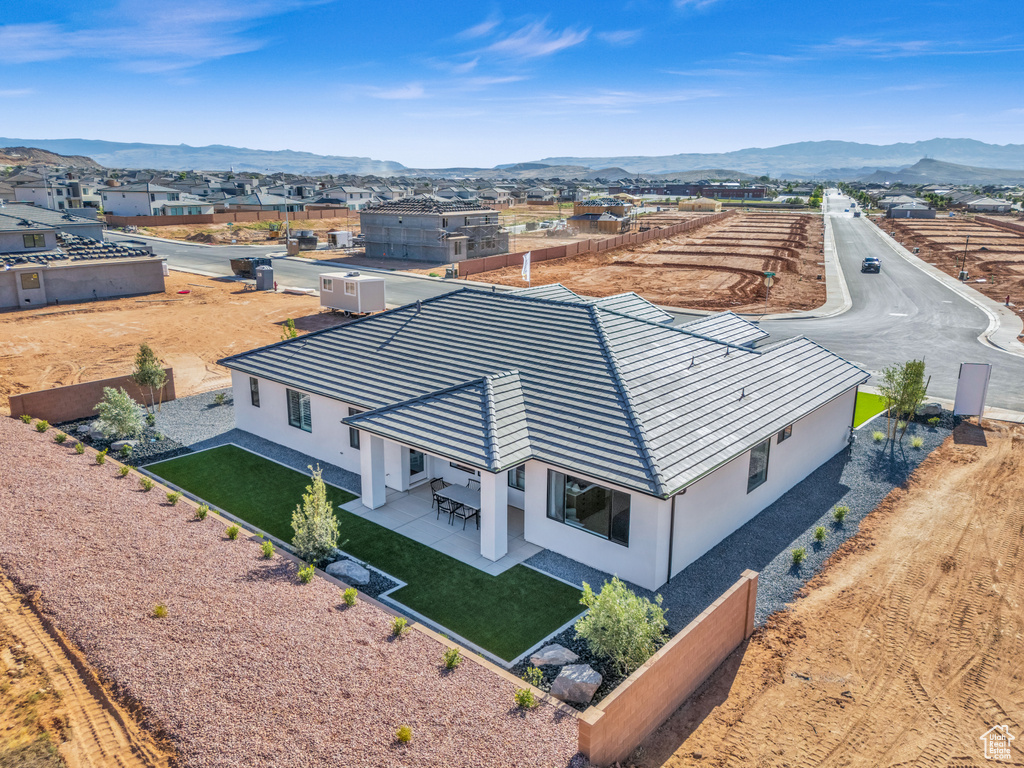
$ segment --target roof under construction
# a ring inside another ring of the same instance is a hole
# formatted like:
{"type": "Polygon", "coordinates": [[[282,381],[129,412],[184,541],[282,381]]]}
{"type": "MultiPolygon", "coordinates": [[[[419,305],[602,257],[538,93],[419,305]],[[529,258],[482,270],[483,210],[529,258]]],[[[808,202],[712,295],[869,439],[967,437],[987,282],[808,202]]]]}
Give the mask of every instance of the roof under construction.
{"type": "Polygon", "coordinates": [[[444,199],[428,195],[424,195],[388,201],[378,206],[365,209],[364,214],[401,214],[405,215],[428,214],[465,213],[474,212],[497,212],[496,210],[482,205],[477,202],[458,199],[444,199]]]}

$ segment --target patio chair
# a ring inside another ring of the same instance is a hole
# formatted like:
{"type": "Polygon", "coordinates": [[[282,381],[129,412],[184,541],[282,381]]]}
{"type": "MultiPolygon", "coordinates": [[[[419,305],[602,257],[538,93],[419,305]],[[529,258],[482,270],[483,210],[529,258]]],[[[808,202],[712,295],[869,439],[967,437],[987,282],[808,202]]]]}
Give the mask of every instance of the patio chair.
{"type": "Polygon", "coordinates": [[[480,523],[480,518],[477,510],[466,507],[461,504],[457,504],[450,518],[450,524],[454,524],[454,518],[458,518],[463,519],[463,529],[465,530],[466,523],[471,517],[476,517],[476,522],[477,528],[479,531],[480,523]]]}
{"type": "Polygon", "coordinates": [[[442,512],[448,514],[450,526],[454,521],[454,517],[458,515],[458,511],[462,508],[461,504],[451,499],[434,495],[438,507],[437,520],[442,512]]]}
{"type": "Polygon", "coordinates": [[[480,490],[481,485],[479,479],[472,478],[467,481],[467,487],[474,490],[480,490]]]}
{"type": "MultiPolygon", "coordinates": [[[[432,505],[433,506],[437,505],[440,499],[437,495],[437,492],[451,485],[442,478],[435,478],[428,481],[433,494],[432,505]]],[[[440,514],[440,510],[439,508],[438,519],[440,514]]]]}

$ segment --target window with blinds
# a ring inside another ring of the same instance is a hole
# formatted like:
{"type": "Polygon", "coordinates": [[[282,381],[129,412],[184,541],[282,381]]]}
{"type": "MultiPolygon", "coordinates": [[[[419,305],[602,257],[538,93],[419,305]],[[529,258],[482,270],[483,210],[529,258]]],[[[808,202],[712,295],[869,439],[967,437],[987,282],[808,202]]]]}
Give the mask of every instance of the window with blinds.
{"type": "Polygon", "coordinates": [[[311,432],[311,412],[310,397],[308,394],[288,389],[286,391],[287,395],[289,424],[304,431],[311,432]]]}

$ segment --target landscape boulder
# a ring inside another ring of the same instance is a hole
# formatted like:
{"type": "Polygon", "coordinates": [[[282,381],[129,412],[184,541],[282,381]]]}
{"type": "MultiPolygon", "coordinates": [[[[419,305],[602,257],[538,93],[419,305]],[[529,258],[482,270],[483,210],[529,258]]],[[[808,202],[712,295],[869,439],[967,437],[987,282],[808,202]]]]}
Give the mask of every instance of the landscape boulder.
{"type": "Polygon", "coordinates": [[[552,684],[550,692],[553,696],[563,701],[584,704],[589,704],[602,682],[602,676],[587,664],[564,666],[552,684]]]}
{"type": "Polygon", "coordinates": [[[365,585],[369,583],[370,577],[370,573],[366,568],[351,560],[342,560],[328,565],[326,569],[326,573],[347,583],[353,585],[365,585]]]}
{"type": "Polygon", "coordinates": [[[88,435],[91,440],[101,440],[106,439],[106,436],[99,427],[99,421],[94,421],[89,427],[88,435]]]}
{"type": "Polygon", "coordinates": [[[121,451],[126,445],[134,449],[139,444],[139,440],[119,440],[112,443],[110,447],[111,452],[116,453],[121,451]]]}
{"type": "Polygon", "coordinates": [[[573,664],[579,659],[578,655],[560,644],[555,643],[545,646],[533,654],[530,658],[530,663],[534,666],[559,665],[573,664]]]}
{"type": "Polygon", "coordinates": [[[79,424],[75,430],[77,434],[85,434],[89,433],[92,428],[90,424],[79,424]]]}
{"type": "Polygon", "coordinates": [[[941,416],[942,410],[942,406],[938,403],[928,403],[920,406],[919,411],[920,415],[930,417],[941,416]]]}

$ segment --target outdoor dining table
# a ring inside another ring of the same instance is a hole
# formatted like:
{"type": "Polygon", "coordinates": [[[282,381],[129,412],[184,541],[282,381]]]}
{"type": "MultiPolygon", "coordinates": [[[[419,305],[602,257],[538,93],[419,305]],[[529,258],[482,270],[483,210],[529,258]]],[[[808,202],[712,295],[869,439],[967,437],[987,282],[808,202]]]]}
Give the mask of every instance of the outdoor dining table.
{"type": "Polygon", "coordinates": [[[479,489],[473,489],[465,486],[457,485],[451,485],[435,492],[437,496],[449,499],[461,505],[479,513],[480,507],[480,493],[479,489]]]}

